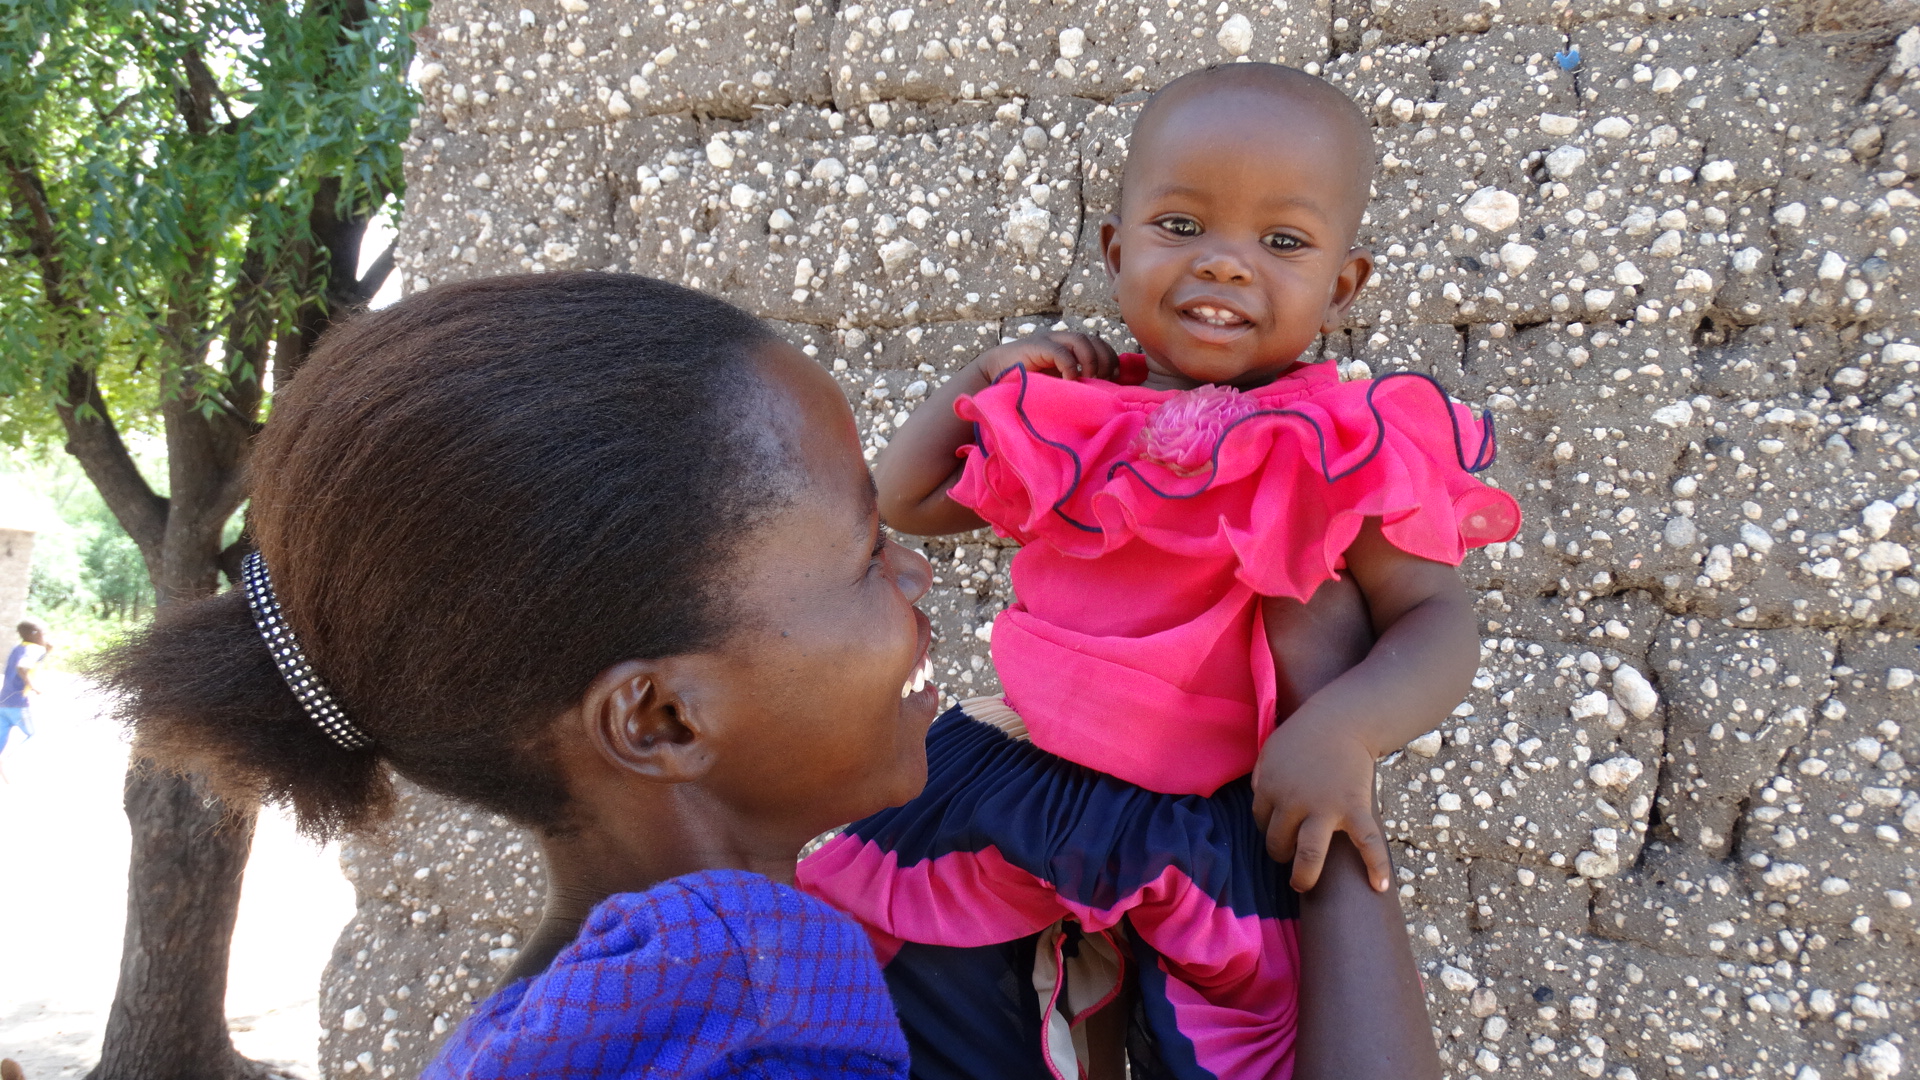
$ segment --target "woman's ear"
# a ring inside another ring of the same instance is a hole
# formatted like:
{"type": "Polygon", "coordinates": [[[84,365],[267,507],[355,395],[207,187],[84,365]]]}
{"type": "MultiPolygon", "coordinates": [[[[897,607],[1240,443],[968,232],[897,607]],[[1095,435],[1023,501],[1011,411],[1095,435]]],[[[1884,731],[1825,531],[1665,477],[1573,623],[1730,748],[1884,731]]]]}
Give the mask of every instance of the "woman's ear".
{"type": "Polygon", "coordinates": [[[1344,325],[1347,311],[1371,277],[1375,267],[1375,261],[1370,249],[1356,246],[1349,251],[1346,261],[1335,280],[1320,330],[1322,334],[1333,334],[1344,325]]]}
{"type": "Polygon", "coordinates": [[[687,783],[705,777],[713,762],[713,741],[683,695],[682,676],[691,676],[670,658],[662,661],[623,661],[604,670],[589,686],[580,707],[593,746],[608,764],[660,783],[687,783]]]}
{"type": "Polygon", "coordinates": [[[1101,222],[1099,240],[1103,261],[1110,282],[1116,278],[1120,271],[1121,247],[1118,239],[1121,220],[1117,213],[1108,213],[1101,222]]]}

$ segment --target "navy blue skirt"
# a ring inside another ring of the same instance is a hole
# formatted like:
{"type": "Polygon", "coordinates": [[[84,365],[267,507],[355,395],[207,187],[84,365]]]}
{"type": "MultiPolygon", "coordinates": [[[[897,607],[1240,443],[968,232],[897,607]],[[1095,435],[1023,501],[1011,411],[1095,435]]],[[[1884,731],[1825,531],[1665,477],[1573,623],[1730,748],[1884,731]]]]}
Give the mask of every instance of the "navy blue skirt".
{"type": "Polygon", "coordinates": [[[1085,1020],[1118,999],[1127,971],[1137,992],[1127,1024],[1135,1078],[1290,1077],[1298,982],[1298,897],[1288,884],[1290,868],[1271,860],[1251,811],[1251,783],[1243,777],[1206,796],[1156,793],[1041,750],[1025,740],[1023,724],[999,699],[972,699],[946,712],[928,732],[928,787],[912,802],[857,822],[801,863],[799,884],[859,920],[873,938],[913,1051],[913,1073],[922,1080],[1075,1077],[1086,1058],[1085,1020]]]}

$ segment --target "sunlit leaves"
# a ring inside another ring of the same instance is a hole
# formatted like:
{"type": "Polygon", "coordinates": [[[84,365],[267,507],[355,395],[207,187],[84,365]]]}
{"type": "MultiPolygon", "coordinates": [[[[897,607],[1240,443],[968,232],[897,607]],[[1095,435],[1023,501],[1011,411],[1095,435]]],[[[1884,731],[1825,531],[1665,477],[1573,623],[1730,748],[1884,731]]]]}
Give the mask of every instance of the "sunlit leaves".
{"type": "Polygon", "coordinates": [[[400,152],[416,102],[404,78],[425,0],[312,0],[292,5],[262,0],[0,0],[0,437],[13,441],[49,424],[45,401],[61,392],[66,366],[79,363],[96,372],[111,407],[150,413],[162,385],[184,386],[217,409],[228,385],[259,378],[245,350],[214,346],[271,340],[326,288],[325,267],[309,229],[314,198],[325,184],[342,217],[367,216],[402,189],[400,152]],[[164,378],[169,370],[192,372],[185,380],[164,378]]]}

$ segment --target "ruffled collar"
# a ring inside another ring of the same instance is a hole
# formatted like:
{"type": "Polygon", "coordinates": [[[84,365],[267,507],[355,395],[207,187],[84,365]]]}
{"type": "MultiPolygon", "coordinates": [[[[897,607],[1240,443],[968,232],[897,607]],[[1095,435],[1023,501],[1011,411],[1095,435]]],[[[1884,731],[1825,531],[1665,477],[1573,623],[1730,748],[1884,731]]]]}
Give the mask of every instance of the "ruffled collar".
{"type": "Polygon", "coordinates": [[[1304,365],[1268,384],[1245,391],[1223,385],[1205,384],[1191,389],[1159,392],[1163,396],[1136,437],[1135,446],[1141,458],[1159,464],[1180,477],[1196,475],[1211,468],[1215,450],[1228,430],[1250,414],[1271,409],[1287,400],[1313,393],[1338,378],[1330,361],[1304,365]]]}

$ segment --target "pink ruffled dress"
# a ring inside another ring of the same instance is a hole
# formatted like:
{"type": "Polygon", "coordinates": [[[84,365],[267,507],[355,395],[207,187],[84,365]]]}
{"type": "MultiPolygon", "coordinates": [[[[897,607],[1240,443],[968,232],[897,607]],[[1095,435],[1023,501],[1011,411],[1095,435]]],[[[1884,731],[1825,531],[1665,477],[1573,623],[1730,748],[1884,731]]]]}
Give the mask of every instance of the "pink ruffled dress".
{"type": "Polygon", "coordinates": [[[1247,392],[1209,385],[1181,393],[1012,372],[955,407],[978,431],[951,496],[1023,546],[1010,567],[1017,602],[995,620],[991,649],[1006,698],[963,701],[929,731],[929,786],[914,802],[857,823],[801,864],[800,884],[860,920],[876,940],[915,1054],[915,1076],[1027,1075],[989,1051],[1004,1041],[1031,1041],[1037,1076],[1073,1076],[1072,1028],[1103,1003],[1126,956],[1140,966],[1146,1036],[1165,1076],[1285,1076],[1290,1072],[1295,969],[1292,930],[1297,901],[1253,825],[1247,776],[1276,721],[1276,671],[1260,615],[1262,596],[1306,598],[1343,568],[1342,556],[1367,518],[1379,518],[1386,539],[1412,555],[1456,565],[1470,547],[1509,540],[1520,525],[1516,501],[1472,476],[1494,459],[1492,427],[1414,372],[1344,383],[1322,362],[1247,392]],[[1044,1000],[997,1003],[953,1027],[954,1000],[929,987],[968,985],[987,995],[1012,954],[1017,985],[1049,988],[1044,1000]],[[1034,1030],[983,1035],[1031,1005],[1034,1030]]]}
{"type": "Polygon", "coordinates": [[[1339,568],[1365,517],[1379,517],[1387,540],[1411,554],[1457,566],[1468,548],[1510,539],[1520,520],[1514,499],[1470,475],[1492,461],[1491,431],[1424,376],[1409,374],[1341,384],[1331,364],[1322,362],[1245,393],[1214,385],[1182,392],[1027,376],[1025,370],[956,405],[959,415],[978,424],[979,443],[962,449],[967,464],[951,496],[1024,545],[1010,567],[1017,602],[995,621],[991,651],[1009,705],[1023,717],[1035,746],[1155,791],[1205,795],[1252,769],[1259,748],[1276,725],[1274,664],[1261,621],[1262,596],[1308,597],[1339,568]]]}

